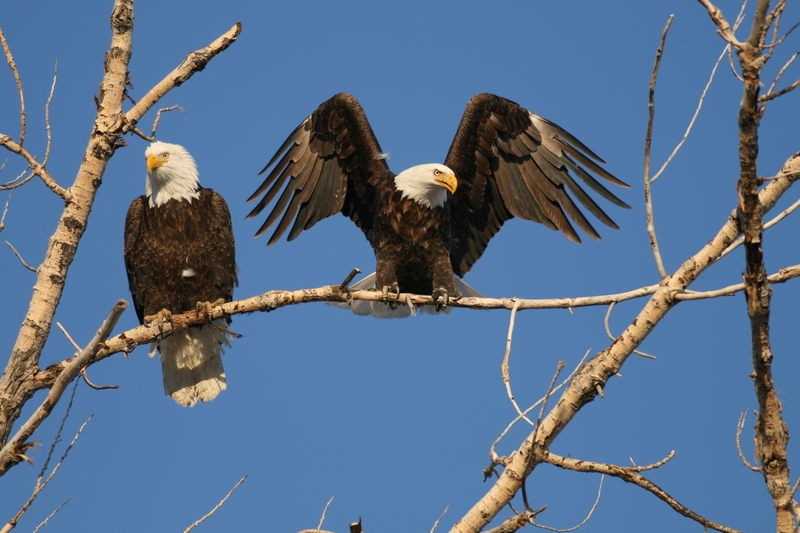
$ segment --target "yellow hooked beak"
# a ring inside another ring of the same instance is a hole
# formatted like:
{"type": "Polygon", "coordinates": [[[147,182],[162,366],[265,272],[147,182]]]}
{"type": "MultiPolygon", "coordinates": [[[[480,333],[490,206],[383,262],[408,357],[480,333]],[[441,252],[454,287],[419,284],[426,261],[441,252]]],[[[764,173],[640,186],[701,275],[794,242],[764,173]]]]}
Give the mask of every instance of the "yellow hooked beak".
{"type": "Polygon", "coordinates": [[[147,157],[146,161],[148,169],[151,173],[155,169],[163,165],[168,159],[168,157],[164,157],[164,154],[160,155],[154,155],[152,154],[147,157]]]}
{"type": "Polygon", "coordinates": [[[452,174],[443,174],[433,180],[440,185],[446,189],[452,194],[454,194],[457,188],[457,178],[452,174]]]}

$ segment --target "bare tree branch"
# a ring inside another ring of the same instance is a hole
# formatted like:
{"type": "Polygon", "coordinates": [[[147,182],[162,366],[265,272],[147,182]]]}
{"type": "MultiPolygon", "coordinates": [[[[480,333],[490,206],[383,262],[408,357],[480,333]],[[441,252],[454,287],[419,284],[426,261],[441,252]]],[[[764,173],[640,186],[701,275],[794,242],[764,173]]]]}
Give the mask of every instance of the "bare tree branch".
{"type": "Polygon", "coordinates": [[[20,101],[20,131],[19,142],[21,146],[24,142],[26,133],[26,113],[25,108],[24,93],[20,76],[12,53],[2,30],[0,27],[0,43],[3,49],[5,57],[15,79],[20,101]]]}
{"type": "MultiPolygon", "coordinates": [[[[506,505],[521,487],[530,457],[538,450],[549,450],[550,444],[569,423],[580,409],[595,398],[598,386],[603,387],[609,378],[617,373],[634,349],[638,347],[678,301],[673,295],[685,291],[718,257],[740,233],[738,217],[734,212],[723,227],[701,250],[684,262],[678,270],[663,281],[648,302],[624,332],[606,349],[587,362],[579,371],[562,394],[560,399],[537,428],[541,429],[535,442],[531,433],[505,466],[505,470],[487,492],[451,530],[455,533],[479,531],[506,505]]],[[[764,213],[768,212],[796,178],[780,178],[769,183],[759,194],[764,213]]]]}
{"type": "Polygon", "coordinates": [[[434,533],[440,522],[446,514],[449,509],[449,504],[448,504],[440,516],[435,522],[431,530],[430,529],[430,533],[434,533]]]}
{"type": "Polygon", "coordinates": [[[575,526],[567,529],[558,529],[534,523],[533,525],[542,529],[564,533],[574,531],[586,524],[593,514],[597,507],[601,498],[603,483],[606,476],[602,473],[600,480],[596,499],[584,520],[575,526]]]}
{"type": "Polygon", "coordinates": [[[49,160],[52,144],[52,140],[50,118],[50,108],[56,85],[58,69],[58,60],[57,58],[54,67],[53,82],[45,106],[45,124],[47,137],[47,141],[45,155],[42,162],[42,166],[46,166],[49,160]]]}
{"type": "MultiPolygon", "coordinates": [[[[592,462],[562,457],[549,452],[545,461],[556,466],[571,470],[582,472],[592,472],[601,473],[616,477],[645,489],[666,503],[676,511],[681,514],[696,521],[705,527],[728,533],[741,533],[736,530],[713,522],[688,509],[658,486],[631,468],[610,464],[592,462]]],[[[673,451],[668,458],[660,462],[659,466],[674,456],[673,451]]]]}
{"type": "MultiPolygon", "coordinates": [[[[45,185],[62,198],[68,200],[68,191],[59,185],[56,181],[49,173],[43,164],[38,163],[33,155],[31,154],[19,143],[14,142],[12,138],[6,135],[0,134],[0,145],[12,152],[23,157],[32,170],[33,174],[41,178],[45,185]]],[[[16,185],[17,187],[25,183],[24,181],[16,185]]],[[[13,188],[4,185],[3,188],[13,188]]]]}
{"type": "Polygon", "coordinates": [[[205,48],[191,52],[183,62],[158,83],[128,111],[124,115],[126,121],[130,124],[135,125],[147,111],[172,89],[181,85],[197,72],[202,71],[211,59],[229,47],[238,37],[241,32],[241,22],[237,22],[233,27],[205,48]]]}
{"type": "Polygon", "coordinates": [[[128,304],[123,300],[116,304],[92,340],[58,375],[51,387],[48,396],[39,407],[0,451],[0,474],[5,472],[11,466],[19,462],[19,450],[24,446],[25,442],[48,416],[58,402],[66,387],[74,378],[82,368],[93,362],[99,348],[113,330],[120,316],[128,304]]]}
{"type": "Polygon", "coordinates": [[[323,510],[317,529],[321,529],[324,523],[327,511],[330,505],[335,498],[335,496],[332,496],[326,504],[323,510]]]}
{"type": "Polygon", "coordinates": [[[41,528],[43,526],[49,523],[50,519],[62,509],[72,499],[72,495],[57,508],[47,517],[34,529],[33,533],[37,533],[41,528]]]}
{"type": "Polygon", "coordinates": [[[740,416],[737,424],[736,439],[736,443],[737,451],[744,465],[752,470],[757,472],[761,472],[760,468],[754,466],[748,462],[743,453],[741,447],[741,435],[746,417],[746,412],[743,412],[740,416]]]}
{"type": "Polygon", "coordinates": [[[524,416],[515,399],[511,389],[509,361],[513,334],[516,314],[519,307],[519,302],[515,301],[514,305],[511,310],[506,344],[506,348],[501,366],[501,372],[503,381],[510,401],[518,414],[530,424],[533,425],[531,421],[524,416]]]}
{"type": "Polygon", "coordinates": [[[185,111],[180,105],[176,105],[166,108],[159,109],[156,114],[156,117],[153,124],[152,131],[149,137],[137,128],[133,127],[131,131],[135,134],[147,141],[152,142],[155,140],[157,130],[160,120],[162,112],[166,112],[174,110],[179,109],[185,113],[185,111]]]}
{"type": "Polygon", "coordinates": [[[644,191],[647,221],[647,230],[659,274],[662,279],[667,275],[656,237],[651,189],[651,185],[655,178],[650,179],[650,169],[652,134],[655,112],[655,90],[658,72],[667,34],[671,25],[674,15],[670,15],[662,33],[661,40],[657,50],[649,86],[648,117],[647,129],[645,137],[644,176],[644,191]]]}
{"type": "Polygon", "coordinates": [[[244,481],[248,476],[246,475],[240,479],[228,493],[211,511],[188,527],[183,533],[187,533],[193,529],[198,525],[214,514],[230,497],[233,493],[244,481]]]}
{"type": "MultiPolygon", "coordinates": [[[[757,171],[758,143],[758,130],[762,114],[758,104],[762,71],[771,54],[771,50],[764,54],[764,45],[770,25],[778,26],[784,4],[780,1],[775,9],[770,12],[768,0],[759,0],[756,5],[750,34],[746,42],[735,45],[744,80],[743,93],[739,114],[739,151],[740,173],[738,184],[740,222],[744,239],[746,270],[744,277],[745,295],[751,327],[752,357],[754,371],[752,376],[759,405],[756,428],[756,451],[764,478],[776,510],[777,532],[795,531],[787,457],[788,429],[783,418],[781,403],[775,390],[771,366],[773,357],[769,334],[770,301],[772,289],[766,273],[762,243],[764,210],[758,189],[760,182],[757,171]]],[[[700,0],[709,10],[714,20],[724,33],[724,18],[714,16],[713,6],[706,0],[700,0]]],[[[781,173],[790,173],[798,169],[785,167],[781,173]]],[[[798,164],[798,158],[786,162],[798,164]]]]}
{"type": "MultiPolygon", "coordinates": [[[[77,441],[85,427],[90,422],[94,415],[91,415],[81,426],[71,442],[64,451],[61,458],[45,480],[44,477],[50,461],[55,450],[56,445],[60,442],[60,437],[72,406],[76,387],[73,387],[73,391],[67,407],[66,412],[49,451],[44,465],[42,468],[33,491],[29,499],[25,502],[16,515],[5,524],[0,533],[7,533],[16,527],[17,523],[28,510],[32,504],[57,473],[72,448],[77,441]]],[[[64,504],[54,511],[43,523],[45,523],[69,501],[68,499],[64,504]]]]}
{"type": "MultiPolygon", "coordinates": [[[[511,421],[508,425],[493,443],[490,449],[490,456],[492,460],[492,466],[500,464],[505,465],[508,459],[499,457],[495,450],[500,441],[504,438],[513,427],[517,423],[524,418],[532,426],[535,424],[525,417],[528,413],[545,401],[545,397],[542,397],[511,421]]],[[[568,383],[582,366],[591,351],[587,351],[576,365],[572,372],[557,386],[551,392],[552,395],[568,383]]]]}
{"type": "MultiPolygon", "coordinates": [[[[14,192],[10,192],[7,198],[3,212],[2,217],[0,217],[0,233],[5,227],[5,219],[8,212],[11,197],[13,193],[14,192]]],[[[1,171],[3,169],[1,168],[0,168],[1,171]]],[[[19,255],[16,256],[19,258],[19,255]]]]}
{"type": "Polygon", "coordinates": [[[7,241],[5,241],[5,242],[13,252],[24,267],[31,271],[35,273],[37,272],[37,270],[29,265],[27,263],[22,257],[20,253],[16,250],[14,246],[12,245],[7,241]]]}
{"type": "MultiPolygon", "coordinates": [[[[607,335],[609,339],[613,341],[617,337],[612,334],[609,324],[609,320],[613,310],[616,305],[616,302],[612,302],[609,306],[606,314],[604,318],[604,324],[607,335]]],[[[656,359],[656,357],[638,350],[634,350],[634,353],[643,357],[652,359],[656,359]]]]}

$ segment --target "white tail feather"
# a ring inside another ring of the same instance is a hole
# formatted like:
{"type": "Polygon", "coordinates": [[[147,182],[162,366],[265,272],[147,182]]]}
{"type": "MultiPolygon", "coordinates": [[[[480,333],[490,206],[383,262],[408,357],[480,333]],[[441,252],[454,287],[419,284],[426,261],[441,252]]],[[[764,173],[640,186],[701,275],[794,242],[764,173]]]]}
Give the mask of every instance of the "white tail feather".
{"type": "MultiPolygon", "coordinates": [[[[410,316],[411,310],[405,302],[398,301],[394,310],[388,303],[363,300],[353,300],[349,302],[327,302],[328,305],[333,305],[345,309],[351,309],[354,314],[362,316],[371,315],[376,318],[404,318],[410,316]]],[[[483,298],[482,294],[458,278],[455,278],[456,290],[464,297],[474,297],[483,298]]],[[[350,290],[375,290],[375,273],[372,273],[351,286],[350,290]]],[[[435,306],[427,305],[414,306],[417,313],[438,314],[442,313],[449,314],[453,307],[447,307],[441,310],[436,310],[435,306]]]]}
{"type": "MultiPolygon", "coordinates": [[[[201,327],[191,327],[177,332],[167,338],[160,341],[159,346],[165,393],[181,405],[191,407],[197,403],[213,400],[221,391],[228,388],[221,358],[224,351],[222,344],[230,346],[228,336],[220,329],[206,325],[201,327]]],[[[227,328],[227,322],[223,319],[217,319],[211,323],[219,328],[227,328]]],[[[149,355],[155,355],[152,348],[149,355]]]]}

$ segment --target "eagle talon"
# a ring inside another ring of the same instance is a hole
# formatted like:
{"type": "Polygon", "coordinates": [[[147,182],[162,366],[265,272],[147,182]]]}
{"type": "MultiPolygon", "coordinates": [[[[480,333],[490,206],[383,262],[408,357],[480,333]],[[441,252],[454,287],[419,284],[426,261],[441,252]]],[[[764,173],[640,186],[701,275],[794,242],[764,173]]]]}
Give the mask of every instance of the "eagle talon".
{"type": "Polygon", "coordinates": [[[442,309],[446,308],[449,303],[450,298],[447,290],[443,287],[435,288],[432,294],[432,299],[435,305],[437,311],[441,311],[442,309]],[[441,304],[439,301],[441,298],[441,304]]]}
{"type": "Polygon", "coordinates": [[[210,321],[214,308],[226,302],[222,297],[213,302],[205,301],[198,301],[196,304],[195,309],[198,317],[204,312],[208,320],[210,321]]]}
{"type": "Polygon", "coordinates": [[[384,301],[388,303],[389,307],[392,309],[396,309],[397,305],[397,300],[396,300],[400,293],[399,285],[396,282],[390,286],[384,285],[382,288],[382,296],[384,301]],[[395,299],[389,302],[389,292],[394,293],[395,299]]]}
{"type": "Polygon", "coordinates": [[[152,322],[158,321],[159,333],[163,335],[164,331],[163,326],[164,322],[168,322],[174,330],[173,316],[170,310],[163,308],[158,313],[144,317],[144,323],[149,326],[152,322]]]}
{"type": "Polygon", "coordinates": [[[399,286],[396,282],[390,286],[382,286],[382,293],[384,301],[388,301],[388,295],[391,291],[395,296],[396,299],[399,296],[400,292],[399,286]]]}

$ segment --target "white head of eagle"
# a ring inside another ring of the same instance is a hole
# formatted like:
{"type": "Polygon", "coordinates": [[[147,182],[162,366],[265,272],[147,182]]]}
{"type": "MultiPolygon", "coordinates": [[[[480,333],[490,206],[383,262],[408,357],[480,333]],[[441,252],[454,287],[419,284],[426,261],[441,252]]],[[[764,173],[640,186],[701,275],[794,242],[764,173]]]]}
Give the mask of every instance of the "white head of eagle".
{"type": "Polygon", "coordinates": [[[429,208],[442,207],[447,199],[447,192],[454,193],[457,187],[457,181],[454,171],[442,164],[425,164],[412,167],[402,172],[395,177],[395,186],[402,194],[403,199],[407,197],[429,208]]]}
{"type": "Polygon", "coordinates": [[[159,207],[171,199],[191,201],[199,197],[199,175],[194,159],[185,148],[179,145],[155,141],[144,151],[148,170],[146,182],[146,195],[149,200],[149,207],[159,207]]]}

